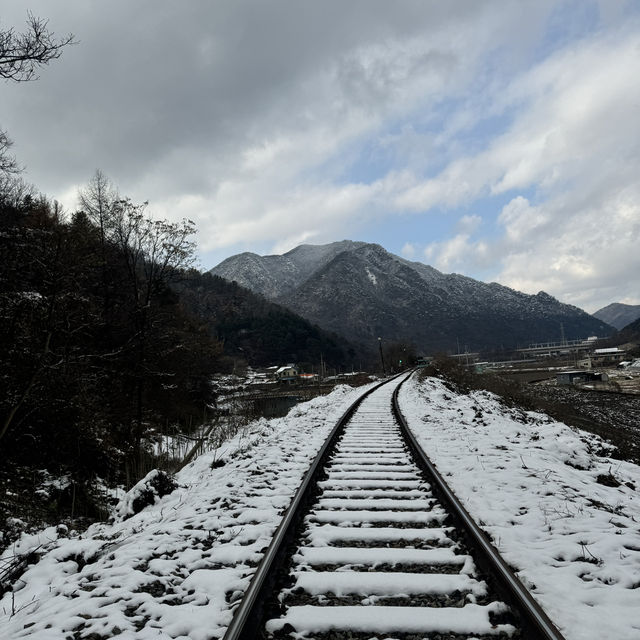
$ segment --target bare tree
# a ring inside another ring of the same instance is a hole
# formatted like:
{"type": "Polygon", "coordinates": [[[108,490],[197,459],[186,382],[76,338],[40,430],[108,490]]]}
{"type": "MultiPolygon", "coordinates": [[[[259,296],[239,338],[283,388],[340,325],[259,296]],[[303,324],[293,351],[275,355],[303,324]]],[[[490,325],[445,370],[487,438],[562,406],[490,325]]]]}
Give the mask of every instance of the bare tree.
{"type": "Polygon", "coordinates": [[[81,209],[99,230],[100,241],[103,301],[103,320],[108,326],[108,316],[110,304],[110,298],[107,273],[108,269],[107,250],[108,233],[112,229],[114,221],[114,210],[120,199],[119,194],[108,178],[99,168],[94,174],[86,188],[79,190],[78,195],[79,204],[81,209]]]}
{"type": "Polygon", "coordinates": [[[169,283],[178,272],[192,266],[195,259],[195,243],[191,240],[197,229],[192,221],[184,219],[179,223],[153,219],[147,212],[148,203],[137,204],[126,198],[112,201],[114,191],[102,173],[97,172],[87,190],[80,193],[81,204],[94,204],[88,210],[88,214],[96,224],[100,223],[97,213],[101,210],[96,205],[101,198],[105,207],[103,224],[105,243],[117,248],[122,259],[125,275],[121,294],[126,294],[127,304],[121,308],[130,314],[133,332],[128,341],[128,347],[132,356],[132,371],[135,413],[131,427],[133,461],[139,460],[144,427],[144,402],[145,390],[151,378],[159,374],[150,368],[154,358],[152,353],[165,338],[156,332],[163,325],[159,318],[160,308],[158,301],[164,294],[169,283]]]}
{"type": "Polygon", "coordinates": [[[0,129],[0,175],[5,174],[10,174],[19,173],[21,170],[14,156],[10,155],[9,151],[13,143],[6,132],[0,129]]]}
{"type": "Polygon", "coordinates": [[[25,202],[25,199],[36,200],[40,194],[33,184],[25,182],[20,176],[11,174],[10,172],[4,173],[0,170],[0,207],[4,206],[11,207],[15,209],[25,202]]]}
{"type": "MultiPolygon", "coordinates": [[[[0,30],[0,78],[17,82],[31,81],[38,78],[37,73],[38,68],[61,56],[63,47],[75,43],[73,33],[57,40],[47,27],[48,21],[28,13],[27,24],[27,30],[23,33],[18,33],[12,28],[5,30],[0,30]]],[[[9,151],[13,143],[4,130],[0,129],[0,175],[15,174],[22,171],[15,158],[9,151]]]]}
{"type": "Polygon", "coordinates": [[[78,197],[80,208],[85,212],[88,218],[99,228],[103,262],[105,259],[105,245],[107,238],[109,227],[113,225],[114,209],[120,198],[116,190],[108,178],[98,169],[89,182],[88,187],[79,190],[78,197]]]}
{"type": "Polygon", "coordinates": [[[40,18],[28,12],[27,23],[27,31],[18,34],[12,27],[6,30],[0,30],[0,77],[18,82],[30,81],[38,78],[37,72],[39,68],[60,57],[65,46],[75,43],[73,34],[57,39],[53,33],[48,30],[48,20],[40,18]]]}

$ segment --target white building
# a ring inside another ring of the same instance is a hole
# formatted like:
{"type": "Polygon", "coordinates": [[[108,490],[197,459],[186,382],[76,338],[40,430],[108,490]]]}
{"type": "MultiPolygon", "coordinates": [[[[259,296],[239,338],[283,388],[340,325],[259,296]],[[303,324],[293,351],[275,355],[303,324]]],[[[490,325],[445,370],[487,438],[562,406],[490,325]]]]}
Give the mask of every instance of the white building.
{"type": "Polygon", "coordinates": [[[298,380],[299,372],[296,366],[292,364],[281,367],[277,369],[276,374],[276,380],[283,382],[293,382],[298,380]]]}

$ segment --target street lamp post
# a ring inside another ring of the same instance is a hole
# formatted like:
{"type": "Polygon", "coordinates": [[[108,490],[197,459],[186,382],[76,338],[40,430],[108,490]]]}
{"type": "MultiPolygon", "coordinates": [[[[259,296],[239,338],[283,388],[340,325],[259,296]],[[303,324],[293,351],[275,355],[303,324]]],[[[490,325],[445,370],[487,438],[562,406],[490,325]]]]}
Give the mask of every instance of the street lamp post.
{"type": "Polygon", "coordinates": [[[381,339],[381,337],[378,338],[379,344],[379,348],[381,360],[382,365],[383,375],[386,376],[386,371],[383,354],[381,339]]]}

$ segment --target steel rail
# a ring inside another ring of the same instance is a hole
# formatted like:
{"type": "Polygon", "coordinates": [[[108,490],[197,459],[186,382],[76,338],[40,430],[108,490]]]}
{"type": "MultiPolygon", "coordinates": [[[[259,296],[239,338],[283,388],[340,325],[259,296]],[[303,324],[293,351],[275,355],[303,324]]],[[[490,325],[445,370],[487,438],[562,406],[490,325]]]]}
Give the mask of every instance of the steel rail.
{"type": "Polygon", "coordinates": [[[398,401],[399,390],[410,375],[394,390],[392,401],[394,415],[408,444],[418,463],[434,481],[432,488],[436,494],[449,509],[454,519],[466,533],[472,548],[481,553],[478,559],[485,570],[496,578],[504,594],[510,597],[517,610],[522,616],[522,621],[525,632],[532,633],[535,640],[566,640],[491,543],[486,533],[482,531],[447,484],[442,476],[426,454],[409,428],[406,420],[400,409],[398,401]]]}
{"type": "Polygon", "coordinates": [[[282,519],[242,599],[222,640],[254,640],[259,637],[259,630],[262,620],[264,604],[275,581],[276,570],[285,559],[288,542],[294,539],[297,527],[304,514],[302,506],[310,502],[316,481],[323,469],[330,453],[344,427],[351,418],[364,399],[382,386],[397,378],[401,373],[376,385],[359,397],[345,412],[336,424],[322,446],[304,477],[282,519]]]}

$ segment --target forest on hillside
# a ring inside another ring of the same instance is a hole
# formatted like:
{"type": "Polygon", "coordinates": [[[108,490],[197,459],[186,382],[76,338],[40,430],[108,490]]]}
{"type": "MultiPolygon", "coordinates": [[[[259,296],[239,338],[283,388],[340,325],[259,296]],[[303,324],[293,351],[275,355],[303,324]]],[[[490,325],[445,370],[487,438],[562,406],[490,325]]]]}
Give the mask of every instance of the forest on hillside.
{"type": "Polygon", "coordinates": [[[160,431],[190,432],[207,419],[215,402],[210,379],[215,372],[231,372],[235,366],[279,364],[288,361],[315,363],[321,360],[336,368],[351,366],[356,353],[345,341],[325,333],[301,318],[236,285],[192,268],[195,259],[194,226],[188,219],[178,223],[153,219],[146,203],[137,204],[122,196],[99,170],[79,195],[79,208],[70,215],[17,176],[5,175],[0,183],[0,383],[0,454],[4,471],[14,466],[69,474],[79,485],[94,480],[130,485],[148,470],[146,460],[152,438],[160,431]]]}
{"type": "Polygon", "coordinates": [[[68,217],[60,208],[18,179],[4,179],[0,193],[0,367],[2,383],[0,441],[2,455],[20,463],[74,467],[74,473],[108,477],[122,472],[130,481],[141,474],[137,464],[147,431],[160,424],[184,424],[201,415],[210,398],[208,379],[223,348],[202,323],[185,312],[169,283],[179,270],[188,267],[194,257],[193,224],[152,220],[144,206],[119,197],[99,172],[79,198],[83,207],[68,217]]]}
{"type": "MultiPolygon", "coordinates": [[[[251,365],[281,364],[287,361],[325,362],[336,368],[351,366],[355,353],[346,342],[328,334],[299,317],[235,285],[196,270],[195,224],[188,220],[177,222],[155,219],[147,203],[137,203],[122,195],[104,174],[98,170],[78,195],[77,209],[68,211],[23,179],[25,169],[12,152],[13,141],[4,129],[0,129],[0,410],[0,484],[7,489],[0,495],[0,523],[10,522],[26,496],[43,518],[64,512],[91,518],[104,514],[95,490],[116,485],[131,486],[150,469],[158,434],[192,433],[210,418],[216,406],[212,375],[251,365]]],[[[37,79],[39,70],[61,56],[66,47],[75,44],[73,34],[59,38],[48,30],[47,21],[29,14],[26,31],[0,30],[0,79],[16,84],[37,79]]]]}

